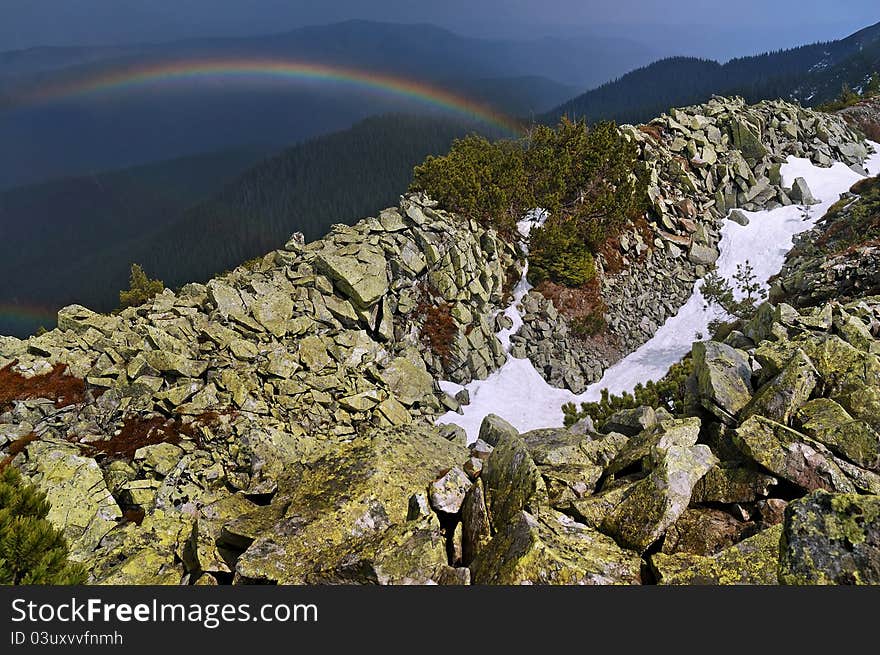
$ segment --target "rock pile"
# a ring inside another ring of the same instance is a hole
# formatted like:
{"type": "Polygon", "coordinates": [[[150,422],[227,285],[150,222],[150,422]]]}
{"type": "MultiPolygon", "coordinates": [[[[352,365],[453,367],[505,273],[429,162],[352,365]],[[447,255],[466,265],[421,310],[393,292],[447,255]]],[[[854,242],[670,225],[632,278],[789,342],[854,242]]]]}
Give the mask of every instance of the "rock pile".
{"type": "Polygon", "coordinates": [[[772,282],[771,298],[777,301],[784,300],[797,307],[814,306],[833,299],[844,300],[880,293],[880,176],[857,183],[822,219],[815,228],[797,237],[780,273],[772,282]]]}
{"type": "MultiPolygon", "coordinates": [[[[788,156],[805,157],[822,167],[840,161],[865,174],[862,164],[868,153],[861,136],[840,117],[818,112],[783,101],[765,101],[749,107],[741,98],[715,97],[706,104],[673,110],[643,126],[622,126],[622,130],[639,145],[641,159],[648,168],[652,239],[646,239],[635,225],[621,237],[622,272],[602,275],[602,296],[607,307],[605,319],[622,357],[644,344],[669,317],[674,315],[692,292],[694,280],[704,276],[717,259],[721,221],[734,207],[750,211],[813,202],[804,180],[796,180],[793,188],[782,188],[780,169],[788,156]]],[[[557,329],[546,334],[541,325],[552,323],[546,310],[529,318],[522,334],[530,335],[524,346],[525,352],[549,383],[580,393],[586,384],[596,381],[609,363],[608,350],[577,346],[557,329]]]]}
{"type": "MultiPolygon", "coordinates": [[[[11,395],[0,403],[0,452],[47,490],[75,556],[94,565],[96,581],[179,581],[188,570],[180,535],[191,534],[196,516],[219,518],[244,511],[250,503],[276,493],[280,477],[295,461],[310,460],[369,429],[427,423],[440,411],[457,408],[459,402],[434,388],[437,377],[464,382],[487,375],[505,359],[490,322],[518,273],[514,251],[493,232],[439,210],[426,197],[408,196],[399,205],[352,227],[338,225],[326,238],[307,245],[296,236],[282,249],[205,284],[189,284],[176,293],[167,290],[145,305],[105,317],[77,305],[60,310],[57,330],[26,340],[0,338],[0,375],[11,395]],[[61,398],[50,373],[60,365],[73,380],[84,380],[85,399],[61,398]],[[128,557],[125,571],[111,563],[128,557]],[[33,390],[17,397],[16,386],[33,390]]],[[[222,554],[211,550],[212,572],[230,573],[222,554]]]]}

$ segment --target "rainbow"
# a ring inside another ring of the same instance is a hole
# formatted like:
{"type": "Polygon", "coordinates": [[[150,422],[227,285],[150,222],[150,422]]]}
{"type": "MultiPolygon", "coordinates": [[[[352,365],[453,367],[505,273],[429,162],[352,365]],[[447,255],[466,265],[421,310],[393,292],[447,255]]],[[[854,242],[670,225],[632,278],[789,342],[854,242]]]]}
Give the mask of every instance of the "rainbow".
{"type": "MultiPolygon", "coordinates": [[[[57,311],[50,308],[33,305],[23,305],[7,303],[0,303],[0,322],[5,330],[15,326],[20,326],[29,330],[41,325],[48,328],[54,327],[57,319],[57,311]]],[[[1,336],[6,332],[0,332],[1,336]]]]}
{"type": "Polygon", "coordinates": [[[129,89],[157,83],[214,78],[222,79],[312,81],[341,83],[366,90],[389,94],[416,101],[498,127],[508,132],[519,133],[522,128],[520,123],[484,104],[447,90],[418,81],[358,69],[293,60],[277,59],[242,58],[228,59],[213,58],[209,59],[191,59],[132,66],[122,69],[98,72],[55,81],[47,80],[36,89],[24,93],[23,100],[31,102],[42,102],[111,91],[129,89]]]}

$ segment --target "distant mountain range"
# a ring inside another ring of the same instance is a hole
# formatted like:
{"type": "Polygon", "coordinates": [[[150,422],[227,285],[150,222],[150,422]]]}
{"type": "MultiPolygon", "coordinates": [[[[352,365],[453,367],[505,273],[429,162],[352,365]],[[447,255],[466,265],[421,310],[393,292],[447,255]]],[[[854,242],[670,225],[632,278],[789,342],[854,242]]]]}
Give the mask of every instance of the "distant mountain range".
{"type": "Polygon", "coordinates": [[[186,85],[166,82],[92,95],[63,95],[36,103],[24,101],[33,92],[136,69],[195,62],[250,60],[292,61],[358,69],[376,75],[389,75],[458,94],[515,116],[528,116],[549,110],[576,93],[655,59],[657,52],[628,40],[599,38],[581,39],[492,40],[464,37],[430,25],[407,25],[352,21],[257,37],[220,39],[194,39],[164,44],[105,48],[40,48],[0,54],[0,189],[99,170],[107,170],[239,145],[259,144],[276,148],[346,127],[365,117],[389,112],[424,113],[431,104],[379,92],[370,93],[340,81],[264,80],[231,77],[221,85],[214,80],[188,80],[186,85]]]}
{"type": "Polygon", "coordinates": [[[751,57],[734,59],[724,64],[709,60],[681,57],[664,59],[633,71],[615,80],[567,101],[544,116],[543,120],[551,122],[563,115],[584,117],[591,121],[609,119],[631,123],[646,121],[671,107],[696,104],[704,101],[713,94],[744,96],[750,102],[771,98],[782,98],[798,101],[807,106],[813,106],[837,97],[844,83],[854,88],[862,85],[871,74],[880,70],[880,22],[841,40],[804,46],[751,57]]]}

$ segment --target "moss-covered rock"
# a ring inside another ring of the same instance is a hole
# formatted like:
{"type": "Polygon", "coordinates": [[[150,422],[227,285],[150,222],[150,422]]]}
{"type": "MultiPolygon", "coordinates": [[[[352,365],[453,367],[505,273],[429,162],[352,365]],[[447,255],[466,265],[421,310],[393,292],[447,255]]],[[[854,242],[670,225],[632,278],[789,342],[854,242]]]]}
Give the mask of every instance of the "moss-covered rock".
{"type": "Polygon", "coordinates": [[[671,446],[664,453],[662,459],[647,477],[632,485],[620,502],[602,521],[602,529],[624,547],[643,552],[663,535],[668,527],[678,519],[690,503],[693,486],[718,461],[706,445],[698,445],[689,447],[671,446]]]}
{"type": "Polygon", "coordinates": [[[780,423],[789,424],[792,417],[799,407],[809,399],[818,382],[818,373],[810,360],[802,350],[798,350],[779,374],[757,391],[755,395],[742,411],[739,419],[744,420],[753,415],[760,415],[780,423]]]}
{"type": "Polygon", "coordinates": [[[38,441],[31,444],[28,449],[30,461],[25,469],[35,484],[45,493],[51,507],[46,518],[63,534],[69,545],[70,558],[77,561],[89,561],[95,549],[104,536],[114,528],[122,517],[122,513],[106,484],[101,470],[94,459],[79,455],[76,448],[66,445],[38,441]]]}
{"type": "Polygon", "coordinates": [[[712,341],[694,343],[692,351],[698,398],[701,405],[726,423],[734,423],[739,412],[751,399],[752,390],[751,379],[751,369],[744,353],[724,344],[712,341]]]}
{"type": "Polygon", "coordinates": [[[467,458],[467,451],[443,438],[436,429],[407,428],[395,430],[379,430],[341,445],[309,465],[295,480],[279,480],[279,489],[271,506],[252,513],[248,520],[239,519],[226,527],[228,541],[240,534],[240,545],[246,547],[236,566],[237,575],[248,580],[302,583],[321,571],[332,570],[372,549],[376,539],[388,529],[406,522],[409,498],[415,493],[424,492],[437,477],[467,458]]]}
{"type": "Polygon", "coordinates": [[[797,415],[803,432],[826,446],[834,452],[861,467],[876,471],[880,470],[880,435],[866,423],[854,419],[836,402],[827,398],[818,398],[802,406],[797,415]]]}
{"type": "Polygon", "coordinates": [[[686,553],[667,554],[658,552],[650,557],[650,564],[658,584],[665,585],[773,585],[778,584],[779,548],[782,525],[769,528],[724,550],[713,556],[709,557],[686,553]]]}
{"type": "Polygon", "coordinates": [[[780,581],[786,584],[880,584],[880,495],[833,494],[820,490],[789,504],[786,510],[780,557],[780,581]]]}
{"type": "Polygon", "coordinates": [[[683,552],[706,556],[713,555],[741,540],[743,536],[753,529],[753,525],[740,521],[730,514],[720,509],[699,507],[686,509],[676,522],[667,529],[660,552],[668,554],[683,552]]]}
{"type": "Polygon", "coordinates": [[[699,437],[701,422],[699,418],[692,417],[681,419],[675,419],[665,420],[629,440],[620,450],[619,455],[606,467],[606,473],[615,474],[646,460],[647,464],[643,469],[650,470],[653,462],[662,457],[669,448],[675,446],[685,448],[695,445],[699,437]]]}
{"type": "Polygon", "coordinates": [[[535,515],[523,511],[515,513],[509,522],[500,529],[471,565],[474,584],[547,584],[562,585],[585,584],[639,584],[641,560],[636,553],[622,549],[610,538],[559,513],[543,510],[535,515]]]}
{"type": "Polygon", "coordinates": [[[724,504],[743,503],[749,503],[768,496],[773,487],[777,485],[778,480],[774,477],[747,466],[740,462],[725,462],[713,467],[697,483],[694,487],[692,495],[692,503],[720,503],[724,504]]]}
{"type": "Polygon", "coordinates": [[[520,437],[507,435],[501,438],[497,443],[481,475],[486,491],[488,512],[493,530],[498,531],[510,522],[513,516],[523,510],[534,512],[547,505],[549,501],[546,487],[540,471],[532,458],[526,445],[520,437]]]}
{"type": "Polygon", "coordinates": [[[807,437],[783,425],[760,416],[752,416],[737,429],[734,436],[734,442],[746,456],[780,477],[807,491],[822,489],[845,491],[850,492],[855,490],[851,483],[833,460],[806,442],[807,437]]]}

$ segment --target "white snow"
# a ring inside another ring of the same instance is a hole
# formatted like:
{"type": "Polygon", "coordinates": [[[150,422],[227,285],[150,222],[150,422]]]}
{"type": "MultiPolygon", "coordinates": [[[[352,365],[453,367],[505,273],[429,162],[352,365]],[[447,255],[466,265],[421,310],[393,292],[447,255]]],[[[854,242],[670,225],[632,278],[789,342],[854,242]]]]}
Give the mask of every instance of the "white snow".
{"type": "MultiPolygon", "coordinates": [[[[614,393],[632,390],[637,383],[660,378],[691,349],[693,342],[708,334],[709,321],[719,316],[717,309],[706,309],[700,290],[703,281],[697,281],[691,297],[675,316],[670,318],[646,344],[605,371],[603,378],[579,395],[548,385],[528,360],[509,357],[506,363],[483,381],[474,381],[466,386],[470,396],[470,404],[462,407],[463,414],[448,412],[437,419],[438,424],[454,423],[466,429],[470,443],[477,439],[480,424],[486,415],[493,413],[504,418],[520,431],[563,425],[562,404],[598,400],[603,387],[614,393]]],[[[783,184],[789,187],[796,177],[804,177],[819,204],[806,208],[794,205],[767,211],[745,212],[750,221],[747,227],[727,220],[721,232],[718,274],[730,282],[738,264],[750,261],[756,277],[762,284],[780,270],[795,235],[810,228],[861,176],[839,162],[828,168],[815,167],[809,160],[790,157],[782,167],[783,184]]],[[[497,333],[507,352],[510,348],[510,336],[518,330],[523,321],[517,306],[530,287],[524,275],[514,291],[514,302],[503,312],[514,321],[514,328],[497,333]]],[[[880,145],[873,144],[875,152],[865,164],[871,175],[880,174],[880,145]]],[[[446,381],[440,383],[443,390],[452,395],[462,389],[461,385],[446,381]]],[[[518,225],[524,236],[536,221],[534,213],[518,225]]],[[[538,213],[537,218],[542,222],[546,215],[538,213]]]]}

